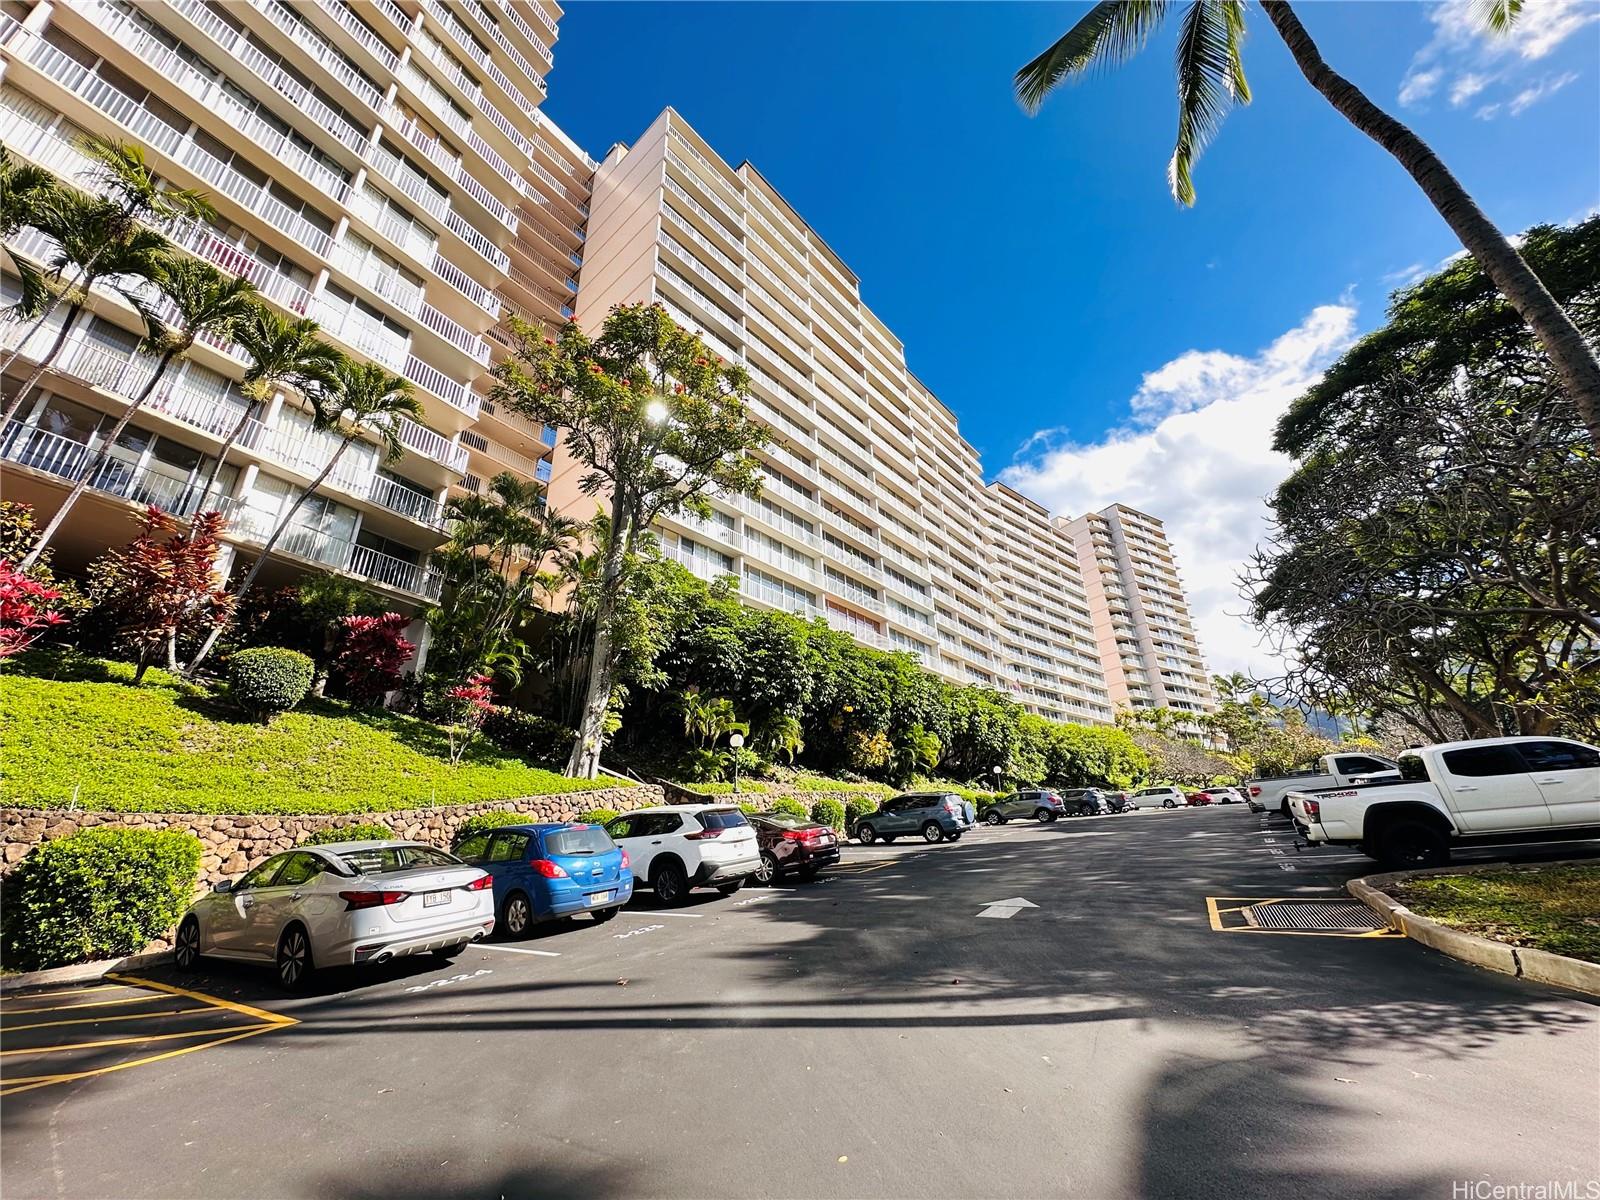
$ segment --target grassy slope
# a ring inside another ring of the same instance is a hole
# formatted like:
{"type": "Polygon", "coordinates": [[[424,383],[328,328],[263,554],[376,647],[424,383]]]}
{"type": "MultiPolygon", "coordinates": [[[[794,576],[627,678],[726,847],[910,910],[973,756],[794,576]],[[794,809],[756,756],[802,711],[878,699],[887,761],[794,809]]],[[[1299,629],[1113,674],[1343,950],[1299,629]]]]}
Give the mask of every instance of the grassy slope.
{"type": "Polygon", "coordinates": [[[1405,903],[1420,915],[1450,926],[1515,945],[1536,948],[1600,963],[1600,865],[1494,871],[1468,875],[1449,875],[1410,880],[1395,890],[1405,903]]]}
{"type": "Polygon", "coordinates": [[[437,727],[414,718],[356,711],[341,703],[312,701],[264,726],[244,721],[224,702],[159,671],[150,671],[142,688],[128,686],[132,670],[119,663],[79,662],[67,678],[47,679],[6,672],[0,675],[0,796],[11,806],[65,807],[75,798],[78,808],[135,811],[246,813],[334,813],[492,800],[616,785],[570,780],[480,742],[457,769],[449,765],[445,735],[437,727]]]}

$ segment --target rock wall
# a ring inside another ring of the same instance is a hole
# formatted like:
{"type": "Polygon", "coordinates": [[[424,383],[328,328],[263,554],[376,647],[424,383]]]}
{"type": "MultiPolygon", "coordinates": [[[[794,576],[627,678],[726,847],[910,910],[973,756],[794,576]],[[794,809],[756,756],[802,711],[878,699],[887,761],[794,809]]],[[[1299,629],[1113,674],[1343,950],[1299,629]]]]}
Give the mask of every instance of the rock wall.
{"type": "Polygon", "coordinates": [[[132,813],[0,808],[1,875],[7,873],[39,843],[92,827],[119,827],[190,830],[203,842],[201,881],[208,886],[224,878],[235,877],[273,853],[286,850],[318,830],[372,822],[384,824],[400,838],[446,846],[464,821],[475,814],[503,811],[525,814],[530,821],[563,821],[596,807],[627,811],[665,802],[661,788],[651,785],[640,785],[479,803],[336,815],[295,815],[132,813]]]}

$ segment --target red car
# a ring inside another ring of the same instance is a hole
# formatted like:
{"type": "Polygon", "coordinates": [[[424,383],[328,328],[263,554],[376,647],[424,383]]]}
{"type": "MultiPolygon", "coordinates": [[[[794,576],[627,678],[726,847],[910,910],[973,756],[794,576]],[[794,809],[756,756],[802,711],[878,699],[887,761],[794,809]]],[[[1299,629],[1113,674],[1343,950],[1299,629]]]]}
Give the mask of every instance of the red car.
{"type": "Polygon", "coordinates": [[[1215,798],[1205,791],[1195,791],[1186,794],[1186,801],[1189,806],[1211,805],[1215,798]]]}
{"type": "Polygon", "coordinates": [[[837,834],[829,826],[781,812],[749,813],[748,821],[756,832],[760,856],[760,865],[751,881],[762,886],[774,884],[783,874],[793,872],[806,882],[813,881],[824,867],[837,864],[840,858],[837,834]]]}

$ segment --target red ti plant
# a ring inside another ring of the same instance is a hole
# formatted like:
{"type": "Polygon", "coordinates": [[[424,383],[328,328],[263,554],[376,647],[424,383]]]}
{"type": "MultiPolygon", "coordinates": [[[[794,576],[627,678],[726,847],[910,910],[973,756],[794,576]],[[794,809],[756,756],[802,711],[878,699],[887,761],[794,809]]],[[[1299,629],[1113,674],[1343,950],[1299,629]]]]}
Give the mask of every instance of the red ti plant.
{"type": "Polygon", "coordinates": [[[341,644],[333,663],[334,672],[351,700],[364,705],[375,705],[401,682],[403,669],[416,650],[416,645],[404,637],[403,632],[412,619],[402,614],[389,612],[378,616],[353,615],[341,619],[341,644]]]}
{"type": "Polygon", "coordinates": [[[51,608],[52,602],[61,598],[62,592],[19,572],[6,560],[0,558],[0,661],[22,653],[50,628],[64,623],[66,618],[51,608]]]}
{"type": "Polygon", "coordinates": [[[448,689],[445,694],[452,703],[453,719],[447,730],[451,764],[457,765],[493,708],[492,677],[488,674],[475,674],[464,683],[448,689]]]}

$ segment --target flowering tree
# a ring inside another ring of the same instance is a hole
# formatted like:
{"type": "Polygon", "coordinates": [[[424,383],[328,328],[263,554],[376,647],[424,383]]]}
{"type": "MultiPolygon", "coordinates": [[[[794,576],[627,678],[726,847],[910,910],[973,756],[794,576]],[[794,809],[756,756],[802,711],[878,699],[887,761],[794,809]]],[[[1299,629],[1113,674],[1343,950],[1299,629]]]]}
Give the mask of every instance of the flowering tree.
{"type": "Polygon", "coordinates": [[[493,707],[492,677],[486,673],[470,676],[466,683],[448,689],[445,694],[452,707],[452,723],[447,728],[451,766],[458,765],[466,750],[474,739],[493,707]]]}
{"type": "Polygon", "coordinates": [[[233,603],[215,569],[223,517],[214,511],[195,516],[187,533],[178,533],[179,523],[158,507],[147,508],[140,533],[127,547],[110,552],[90,566],[90,594],[97,618],[109,625],[116,641],[138,656],[134,682],[139,684],[152,661],[165,647],[170,669],[176,669],[175,648],[178,637],[208,633],[227,622],[233,603]]]}
{"type": "Polygon", "coordinates": [[[388,612],[378,616],[348,616],[339,621],[341,644],[333,663],[334,672],[352,701],[374,706],[390,691],[400,685],[403,669],[416,650],[416,645],[404,637],[403,632],[412,619],[400,613],[388,612]]]}
{"type": "Polygon", "coordinates": [[[17,571],[10,563],[0,557],[0,662],[23,652],[50,628],[64,623],[66,618],[52,609],[51,604],[62,597],[61,592],[17,571]]]}

